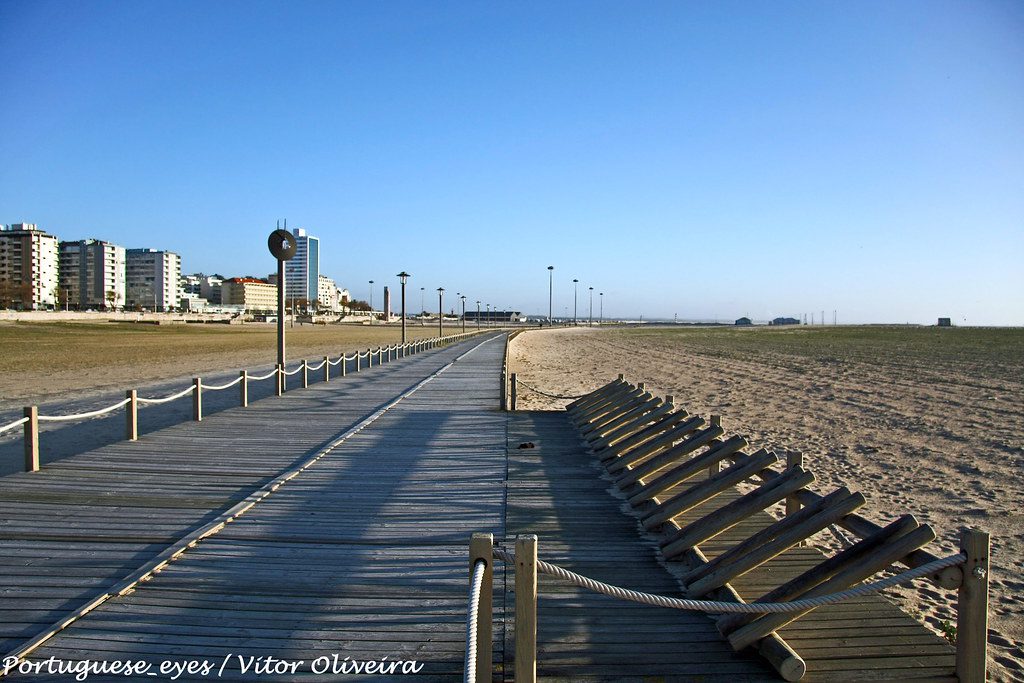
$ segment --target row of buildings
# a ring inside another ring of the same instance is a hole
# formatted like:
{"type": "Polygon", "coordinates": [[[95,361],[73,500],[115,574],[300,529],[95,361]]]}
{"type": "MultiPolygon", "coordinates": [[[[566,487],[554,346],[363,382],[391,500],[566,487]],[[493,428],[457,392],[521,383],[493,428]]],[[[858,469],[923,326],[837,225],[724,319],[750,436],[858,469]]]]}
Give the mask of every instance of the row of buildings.
{"type": "MultiPolygon", "coordinates": [[[[180,255],[170,251],[147,248],[127,248],[99,239],[62,241],[40,229],[36,224],[20,223],[0,227],[0,308],[88,310],[120,309],[165,311],[184,310],[227,310],[258,313],[277,310],[276,274],[264,279],[250,277],[228,278],[198,274],[182,276],[180,255]]],[[[348,301],[348,292],[338,288],[334,281],[319,272],[319,240],[296,228],[293,232],[299,245],[296,257],[286,263],[286,296],[296,308],[341,311],[348,301]]]]}

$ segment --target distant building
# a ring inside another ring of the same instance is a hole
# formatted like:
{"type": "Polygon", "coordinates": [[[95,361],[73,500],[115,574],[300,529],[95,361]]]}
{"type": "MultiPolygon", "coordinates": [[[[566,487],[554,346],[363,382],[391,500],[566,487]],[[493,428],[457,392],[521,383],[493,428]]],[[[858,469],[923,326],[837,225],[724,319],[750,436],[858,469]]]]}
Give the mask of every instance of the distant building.
{"type": "MultiPolygon", "coordinates": [[[[768,324],[773,325],[799,325],[800,321],[797,319],[789,317],[777,317],[768,324]]],[[[745,324],[750,324],[749,322],[745,324]]]]}
{"type": "Polygon", "coordinates": [[[951,327],[952,325],[951,318],[938,318],[937,326],[942,327],[951,327]]]}
{"type": "Polygon", "coordinates": [[[246,313],[272,313],[277,311],[277,286],[260,279],[247,277],[225,279],[221,285],[221,304],[227,306],[243,306],[246,313]]]}
{"type": "Polygon", "coordinates": [[[474,322],[478,320],[482,322],[526,322],[526,316],[517,311],[499,311],[495,310],[478,312],[474,310],[467,310],[464,315],[466,322],[474,322]]]}
{"type": "Polygon", "coordinates": [[[297,228],[292,231],[297,243],[296,252],[293,258],[285,262],[286,297],[290,300],[316,302],[319,297],[319,238],[308,235],[304,229],[297,228]]]}
{"type": "Polygon", "coordinates": [[[317,300],[321,309],[336,312],[340,310],[340,302],[337,285],[333,279],[323,275],[319,275],[318,280],[318,293],[317,300]]]}
{"type": "Polygon", "coordinates": [[[383,312],[385,321],[391,321],[391,299],[390,290],[388,286],[384,286],[383,303],[383,312]]]}
{"type": "Polygon", "coordinates": [[[220,287],[224,279],[220,274],[206,275],[200,272],[195,274],[183,275],[180,279],[180,291],[182,297],[187,296],[201,297],[214,304],[219,304],[221,297],[220,287]]]}
{"type": "Polygon", "coordinates": [[[174,311],[180,304],[180,256],[174,252],[145,248],[126,250],[126,306],[132,308],[141,308],[158,311],[174,311]]]}
{"type": "Polygon", "coordinates": [[[124,307],[126,300],[126,248],[94,238],[76,241],[62,241],[59,245],[59,286],[68,308],[80,310],[96,309],[103,310],[124,307]]]}
{"type": "Polygon", "coordinates": [[[737,326],[748,326],[752,325],[752,320],[747,317],[742,317],[738,319],[733,323],[737,326]]]}
{"type": "Polygon", "coordinates": [[[57,238],[39,229],[36,224],[19,223],[0,227],[0,307],[10,307],[33,310],[54,308],[57,301],[58,273],[59,267],[57,238]]]}
{"type": "Polygon", "coordinates": [[[206,277],[201,273],[195,273],[197,274],[182,275],[179,282],[179,290],[183,299],[186,297],[201,297],[201,287],[200,282],[201,278],[206,277]]]}

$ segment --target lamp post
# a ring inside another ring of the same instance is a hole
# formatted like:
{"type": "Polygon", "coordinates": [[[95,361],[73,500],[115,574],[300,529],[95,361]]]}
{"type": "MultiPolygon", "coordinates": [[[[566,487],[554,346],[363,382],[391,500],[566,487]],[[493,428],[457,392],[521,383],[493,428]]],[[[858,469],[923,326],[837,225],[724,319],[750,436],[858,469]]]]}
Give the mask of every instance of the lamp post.
{"type": "Polygon", "coordinates": [[[424,317],[425,310],[424,295],[425,291],[425,287],[421,287],[421,311],[419,315],[421,322],[421,326],[425,326],[425,315],[424,317]]]}
{"type": "Polygon", "coordinates": [[[573,279],[574,287],[574,310],[573,323],[575,327],[577,324],[577,305],[578,279],[573,279]]]}
{"type": "Polygon", "coordinates": [[[603,325],[603,292],[600,292],[599,295],[600,309],[599,326],[603,325]]]}
{"type": "Polygon", "coordinates": [[[477,299],[476,304],[477,308],[477,312],[476,327],[479,328],[480,326],[480,311],[481,301],[477,299]]]}
{"type": "Polygon", "coordinates": [[[590,292],[589,314],[588,327],[592,327],[593,317],[593,292],[594,288],[592,286],[588,288],[590,292]]]}
{"type": "Polygon", "coordinates": [[[549,310],[548,321],[550,327],[552,323],[552,315],[553,293],[553,274],[554,266],[548,266],[549,274],[549,310]]]}
{"type": "Polygon", "coordinates": [[[460,298],[462,305],[462,322],[461,331],[465,334],[465,304],[466,296],[462,294],[460,298]]]}
{"type": "Polygon", "coordinates": [[[489,328],[491,324],[490,306],[489,302],[486,304],[487,310],[487,312],[488,316],[486,320],[486,324],[489,328]]]}
{"type": "Polygon", "coordinates": [[[407,280],[410,276],[407,272],[403,271],[396,276],[400,278],[401,288],[401,317],[402,321],[401,326],[401,341],[403,345],[406,343],[406,286],[407,280]]]}
{"type": "Polygon", "coordinates": [[[373,287],[374,281],[369,279],[369,296],[370,318],[370,324],[373,325],[373,287]]]}
{"type": "Polygon", "coordinates": [[[443,336],[443,292],[445,291],[443,287],[439,287],[437,291],[438,291],[439,295],[439,329],[438,336],[441,337],[443,336]]]}

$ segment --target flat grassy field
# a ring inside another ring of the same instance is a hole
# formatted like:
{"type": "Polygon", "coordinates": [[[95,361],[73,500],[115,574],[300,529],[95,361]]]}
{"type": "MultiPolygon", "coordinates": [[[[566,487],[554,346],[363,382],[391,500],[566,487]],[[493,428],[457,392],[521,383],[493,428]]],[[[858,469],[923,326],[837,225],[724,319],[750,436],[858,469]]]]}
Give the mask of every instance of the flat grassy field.
{"type": "MultiPolygon", "coordinates": [[[[276,362],[276,326],[272,324],[227,325],[223,324],[184,324],[162,325],[133,323],[25,322],[0,322],[0,399],[9,400],[31,397],[48,397],[66,392],[132,386],[150,381],[203,373],[269,366],[276,362]]],[[[325,355],[335,358],[341,354],[400,341],[401,331],[398,325],[307,325],[286,329],[287,357],[291,364],[305,358],[314,363],[325,355]]],[[[408,325],[408,339],[437,336],[436,321],[433,326],[408,325]]],[[[460,327],[452,325],[444,330],[451,333],[460,332],[460,327]]]]}

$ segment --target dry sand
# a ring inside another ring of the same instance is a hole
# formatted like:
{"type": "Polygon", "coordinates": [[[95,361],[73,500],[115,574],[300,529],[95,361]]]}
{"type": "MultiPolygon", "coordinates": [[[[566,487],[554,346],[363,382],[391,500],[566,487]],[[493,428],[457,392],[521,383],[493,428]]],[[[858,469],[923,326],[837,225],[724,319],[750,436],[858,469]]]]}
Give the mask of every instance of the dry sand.
{"type": "MultiPolygon", "coordinates": [[[[644,382],[655,395],[674,395],[676,404],[697,415],[720,414],[727,432],[744,435],[756,448],[803,451],[806,465],[819,477],[815,488],[826,491],[843,484],[866,495],[868,504],[862,514],[880,523],[909,512],[933,526],[940,538],[928,548],[941,557],[956,551],[958,530],[966,525],[989,531],[992,535],[990,637],[991,680],[1024,680],[1024,412],[1024,374],[1019,373],[1019,360],[1009,368],[994,366],[988,377],[956,368],[984,365],[988,358],[964,359],[958,363],[932,364],[918,355],[908,359],[897,353],[861,353],[845,358],[841,348],[823,357],[795,356],[766,342],[761,350],[739,352],[733,347],[716,348],[715,343],[686,344],[685,335],[638,333],[629,329],[574,329],[526,332],[512,342],[510,368],[526,383],[553,394],[570,395],[587,392],[623,373],[629,381],[644,382]]],[[[899,589],[892,597],[938,632],[955,623],[955,596],[919,580],[917,590],[899,589]]],[[[520,389],[520,409],[556,408],[566,404],[520,389]]],[[[823,534],[814,541],[833,548],[835,539],[823,534]]]]}

